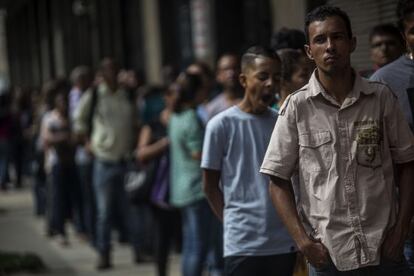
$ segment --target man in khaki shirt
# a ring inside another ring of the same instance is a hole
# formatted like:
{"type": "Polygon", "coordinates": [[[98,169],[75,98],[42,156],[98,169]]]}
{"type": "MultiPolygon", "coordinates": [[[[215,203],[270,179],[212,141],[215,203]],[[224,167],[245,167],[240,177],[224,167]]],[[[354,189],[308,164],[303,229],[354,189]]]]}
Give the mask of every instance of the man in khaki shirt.
{"type": "Polygon", "coordinates": [[[272,182],[270,190],[274,205],[298,246],[309,262],[311,275],[411,275],[403,257],[403,245],[406,238],[413,209],[411,203],[414,185],[414,139],[401,111],[396,98],[386,85],[361,79],[350,66],[350,55],[356,47],[348,16],[337,7],[322,6],[309,13],[306,19],[306,32],[308,43],[305,47],[308,56],[315,61],[317,68],[306,86],[288,97],[281,110],[260,172],[270,175],[272,182]],[[290,177],[297,171],[299,180],[295,188],[297,199],[296,207],[290,177]]]}

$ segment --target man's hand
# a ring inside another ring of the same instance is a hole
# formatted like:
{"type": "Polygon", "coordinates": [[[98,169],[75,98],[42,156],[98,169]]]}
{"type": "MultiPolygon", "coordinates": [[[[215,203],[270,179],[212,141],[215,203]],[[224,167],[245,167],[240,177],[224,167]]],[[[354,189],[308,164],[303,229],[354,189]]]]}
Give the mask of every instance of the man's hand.
{"type": "Polygon", "coordinates": [[[87,140],[84,145],[85,152],[90,156],[93,156],[92,148],[91,144],[89,140],[87,140]]]}
{"type": "Polygon", "coordinates": [[[397,225],[396,225],[388,231],[388,232],[382,245],[382,254],[385,258],[396,261],[400,261],[403,257],[403,251],[404,243],[407,237],[408,231],[408,229],[404,229],[404,227],[397,225]]]}
{"type": "Polygon", "coordinates": [[[299,248],[302,253],[311,265],[315,267],[316,268],[320,268],[328,264],[329,260],[329,254],[327,249],[326,248],[319,240],[315,241],[309,240],[309,242],[308,242],[299,248]]]}

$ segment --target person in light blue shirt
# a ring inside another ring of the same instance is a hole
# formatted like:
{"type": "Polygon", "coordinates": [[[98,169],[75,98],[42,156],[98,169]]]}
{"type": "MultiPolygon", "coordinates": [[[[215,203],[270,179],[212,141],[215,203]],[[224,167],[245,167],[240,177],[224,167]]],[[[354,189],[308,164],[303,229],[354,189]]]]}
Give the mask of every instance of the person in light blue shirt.
{"type": "Polygon", "coordinates": [[[242,72],[240,76],[240,82],[245,91],[245,96],[239,104],[230,108],[211,119],[207,125],[204,141],[201,166],[203,170],[203,188],[211,207],[219,219],[223,221],[224,227],[224,241],[225,275],[292,275],[296,257],[296,249],[293,241],[274,210],[268,190],[269,178],[259,173],[260,165],[263,158],[277,118],[277,113],[267,106],[272,102],[274,95],[280,84],[280,60],[274,51],[258,46],[249,49],[242,57],[242,72]]]}

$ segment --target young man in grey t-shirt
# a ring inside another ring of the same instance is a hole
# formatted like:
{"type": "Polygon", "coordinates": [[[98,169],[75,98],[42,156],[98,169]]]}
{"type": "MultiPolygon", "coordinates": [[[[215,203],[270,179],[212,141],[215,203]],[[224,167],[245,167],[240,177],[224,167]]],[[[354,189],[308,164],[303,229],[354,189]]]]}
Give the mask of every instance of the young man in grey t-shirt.
{"type": "Polygon", "coordinates": [[[273,208],[267,187],[269,179],[259,173],[259,167],[271,136],[272,130],[277,118],[277,113],[268,107],[272,101],[279,85],[280,75],[280,60],[273,51],[257,46],[249,49],[242,57],[242,72],[240,76],[240,81],[245,91],[245,95],[241,103],[226,110],[216,116],[208,123],[205,136],[202,160],[204,191],[213,210],[219,219],[223,221],[224,227],[224,241],[225,275],[292,275],[296,256],[294,243],[273,208]]]}
{"type": "MultiPolygon", "coordinates": [[[[397,7],[398,25],[405,41],[406,42],[407,52],[395,61],[385,66],[378,70],[371,76],[371,80],[379,81],[387,84],[396,95],[405,116],[412,130],[414,130],[413,113],[414,115],[414,0],[400,0],[397,7]]],[[[412,266],[414,269],[414,260],[412,266]]]]}
{"type": "MultiPolygon", "coordinates": [[[[376,73],[369,79],[386,83],[396,95],[405,117],[409,124],[412,131],[414,131],[414,49],[414,0],[400,0],[397,7],[398,25],[406,43],[407,53],[403,55],[398,59],[376,71],[376,73]]],[[[410,267],[410,269],[414,271],[414,250],[413,229],[410,230],[409,238],[406,242],[404,248],[404,255],[410,267]]],[[[414,223],[413,219],[412,224],[414,223]]]]}

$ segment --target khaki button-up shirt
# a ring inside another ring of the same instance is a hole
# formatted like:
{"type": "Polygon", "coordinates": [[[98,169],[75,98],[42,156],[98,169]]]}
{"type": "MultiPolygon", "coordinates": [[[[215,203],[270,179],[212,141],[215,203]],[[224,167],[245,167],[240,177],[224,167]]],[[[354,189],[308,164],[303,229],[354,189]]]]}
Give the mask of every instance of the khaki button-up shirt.
{"type": "Polygon", "coordinates": [[[317,79],[315,70],[307,86],[289,97],[282,108],[261,168],[262,173],[288,180],[298,168],[299,182],[296,188],[298,201],[298,210],[304,225],[310,236],[322,240],[337,268],[342,271],[355,269],[366,266],[379,264],[380,256],[380,248],[386,232],[395,222],[397,209],[396,186],[394,180],[393,164],[404,163],[414,160],[414,138],[406,122],[395,97],[386,85],[376,82],[371,82],[356,75],[352,90],[341,105],[325,91],[317,79]]]}

